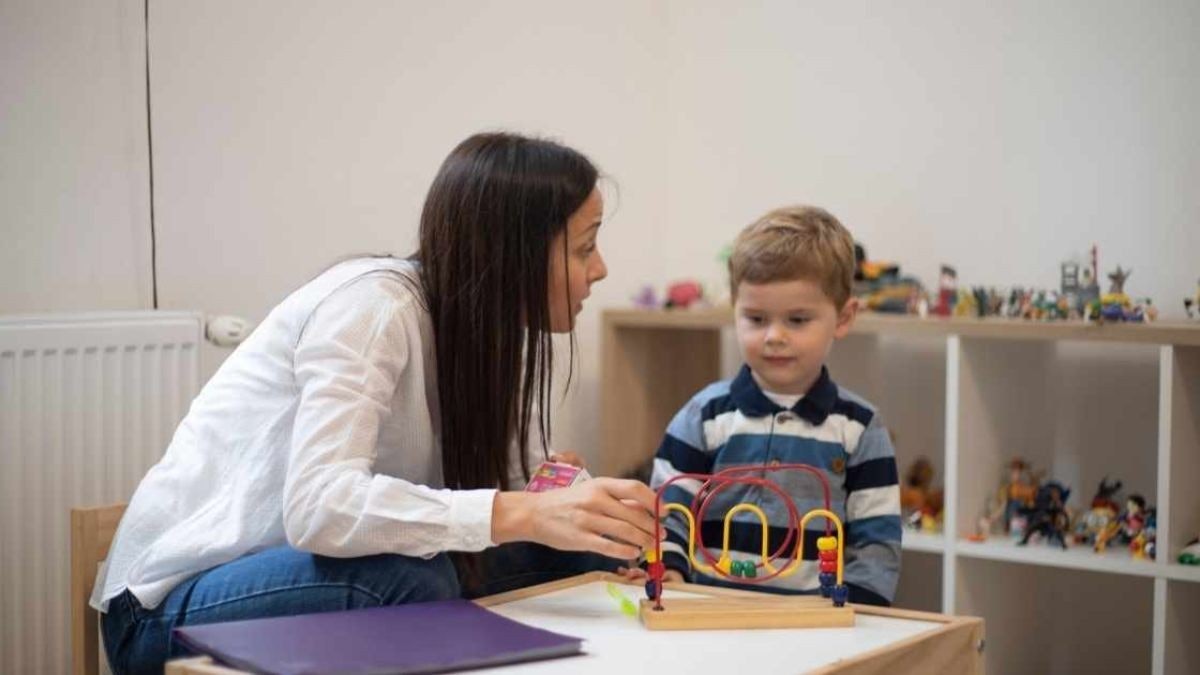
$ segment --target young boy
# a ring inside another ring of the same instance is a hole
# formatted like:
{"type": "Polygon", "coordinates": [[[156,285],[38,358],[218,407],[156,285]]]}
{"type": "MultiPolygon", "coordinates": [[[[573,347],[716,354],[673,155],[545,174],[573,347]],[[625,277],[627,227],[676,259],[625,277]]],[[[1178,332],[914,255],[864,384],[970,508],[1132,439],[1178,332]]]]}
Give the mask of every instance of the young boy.
{"type": "MultiPolygon", "coordinates": [[[[739,233],[729,264],[736,333],[745,364],[735,379],[711,384],[693,397],[675,416],[656,455],[650,487],[656,488],[680,473],[710,474],[730,467],[804,463],[820,469],[830,484],[832,509],[845,524],[845,580],[851,602],[890,605],[899,574],[901,529],[898,476],[891,441],[873,406],[834,383],[824,365],[834,341],[848,334],[857,311],[851,292],[855,260],[853,238],[834,216],[819,208],[800,206],[772,211],[739,233]]],[[[787,506],[764,488],[736,486],[715,494],[701,524],[706,546],[717,552],[722,547],[724,513],[738,502],[753,502],[764,510],[770,522],[769,551],[777,551],[787,534],[787,506]]],[[[667,520],[663,554],[667,580],[687,579],[701,584],[728,585],[728,581],[693,570],[687,555],[687,523],[674,512],[667,520]]],[[[802,566],[795,574],[751,586],[779,592],[818,592],[819,586],[815,532],[824,532],[824,518],[809,520],[802,566]]],[[[766,474],[790,496],[801,514],[824,505],[820,481],[805,471],[780,471],[766,474]]],[[[747,513],[735,518],[729,535],[732,560],[760,562],[763,536],[760,522],[747,513]]],[[[686,480],[672,484],[663,499],[690,507],[700,481],[686,480]]]]}

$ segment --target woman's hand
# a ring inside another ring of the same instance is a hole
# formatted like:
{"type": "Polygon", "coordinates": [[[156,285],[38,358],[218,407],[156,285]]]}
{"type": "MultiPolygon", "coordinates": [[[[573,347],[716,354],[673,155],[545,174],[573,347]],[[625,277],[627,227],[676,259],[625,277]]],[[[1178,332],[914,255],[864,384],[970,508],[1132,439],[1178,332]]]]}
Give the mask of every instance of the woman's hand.
{"type": "Polygon", "coordinates": [[[577,453],[570,451],[562,451],[558,452],[554,452],[549,455],[549,461],[567,464],[582,469],[586,469],[585,462],[577,453]]]}
{"type": "Polygon", "coordinates": [[[539,493],[513,492],[498,492],[493,504],[492,539],[497,544],[521,540],[537,542],[560,550],[589,551],[624,560],[637,558],[644,550],[653,546],[656,529],[652,514],[655,502],[655,493],[639,481],[608,478],[598,478],[571,487],[539,493]]]}

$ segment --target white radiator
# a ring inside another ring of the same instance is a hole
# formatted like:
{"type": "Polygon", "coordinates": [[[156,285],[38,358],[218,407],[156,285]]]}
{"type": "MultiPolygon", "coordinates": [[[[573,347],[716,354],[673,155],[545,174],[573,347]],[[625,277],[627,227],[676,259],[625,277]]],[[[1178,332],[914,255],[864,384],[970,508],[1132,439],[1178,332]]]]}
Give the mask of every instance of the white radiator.
{"type": "Polygon", "coordinates": [[[0,673],[68,673],[70,665],[69,566],[69,508],[77,506],[99,506],[128,500],[143,474],[159,459],[197,389],[203,320],[196,312],[143,312],[0,318],[0,673]]]}

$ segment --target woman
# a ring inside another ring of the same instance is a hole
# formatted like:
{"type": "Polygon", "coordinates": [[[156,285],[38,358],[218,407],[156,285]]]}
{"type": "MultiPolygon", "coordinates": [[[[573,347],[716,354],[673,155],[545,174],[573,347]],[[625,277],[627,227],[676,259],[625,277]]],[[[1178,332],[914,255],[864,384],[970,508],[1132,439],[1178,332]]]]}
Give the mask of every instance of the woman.
{"type": "Polygon", "coordinates": [[[594,568],[615,569],[618,560],[634,558],[654,541],[653,494],[643,483],[602,478],[546,494],[520,492],[532,463],[546,456],[553,333],[570,332],[592,284],[607,275],[596,241],[603,211],[595,167],[580,153],[552,142],[505,134],[483,134],[466,139],[447,157],[429,191],[421,218],[419,252],[411,259],[361,258],[338,264],[287,297],[225,362],[192,404],[162,460],[148,472],[132,499],[92,598],[101,612],[105,647],[115,673],[161,671],[164,661],[182,653],[169,639],[175,626],[478,595],[594,568]]]}

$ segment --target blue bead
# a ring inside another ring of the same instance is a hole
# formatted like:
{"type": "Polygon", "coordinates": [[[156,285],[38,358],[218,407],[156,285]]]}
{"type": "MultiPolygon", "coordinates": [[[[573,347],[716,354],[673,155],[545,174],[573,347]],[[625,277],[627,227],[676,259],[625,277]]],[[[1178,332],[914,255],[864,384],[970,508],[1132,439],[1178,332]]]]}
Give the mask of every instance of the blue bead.
{"type": "Polygon", "coordinates": [[[645,584],[645,589],[648,599],[652,600],[656,600],[658,596],[658,592],[657,583],[653,580],[648,580],[645,584]]]}
{"type": "Polygon", "coordinates": [[[832,595],[833,605],[836,607],[840,607],[844,606],[848,599],[848,587],[843,584],[833,588],[832,595]]]}
{"type": "Polygon", "coordinates": [[[836,582],[837,578],[835,573],[819,573],[819,582],[821,586],[833,586],[836,582]]]}

